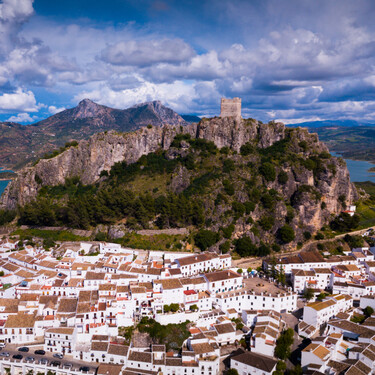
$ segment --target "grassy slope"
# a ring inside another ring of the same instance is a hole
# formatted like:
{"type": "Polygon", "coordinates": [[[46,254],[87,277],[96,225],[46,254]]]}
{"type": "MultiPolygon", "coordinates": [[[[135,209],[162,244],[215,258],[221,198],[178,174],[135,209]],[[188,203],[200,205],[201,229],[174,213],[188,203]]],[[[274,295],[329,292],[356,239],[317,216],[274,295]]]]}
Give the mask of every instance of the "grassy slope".
{"type": "Polygon", "coordinates": [[[360,215],[361,219],[358,229],[367,228],[371,226],[375,226],[375,184],[370,182],[356,182],[355,184],[358,189],[363,189],[370,197],[365,200],[361,200],[357,205],[357,213],[360,215]]]}

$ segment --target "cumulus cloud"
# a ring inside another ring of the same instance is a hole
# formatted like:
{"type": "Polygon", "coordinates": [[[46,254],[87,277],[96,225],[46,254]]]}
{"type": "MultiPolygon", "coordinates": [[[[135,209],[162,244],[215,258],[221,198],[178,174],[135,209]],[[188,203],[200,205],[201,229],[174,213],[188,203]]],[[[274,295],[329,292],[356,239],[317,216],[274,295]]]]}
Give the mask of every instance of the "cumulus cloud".
{"type": "Polygon", "coordinates": [[[101,52],[101,59],[106,62],[116,65],[126,65],[142,67],[151,65],[157,63],[176,63],[190,59],[195,53],[191,46],[182,40],[180,39],[163,39],[161,40],[145,40],[139,41],[133,40],[120,42],[114,45],[109,46],[101,52]]]}
{"type": "Polygon", "coordinates": [[[18,115],[9,117],[9,118],[6,120],[10,122],[29,123],[34,122],[39,117],[35,116],[32,116],[32,117],[27,113],[19,113],[18,115]]]}
{"type": "Polygon", "coordinates": [[[150,82],[144,81],[141,85],[134,88],[117,91],[115,91],[106,85],[97,88],[91,91],[81,93],[73,99],[77,102],[83,99],[87,98],[104,105],[117,108],[127,108],[135,104],[149,101],[158,100],[178,111],[186,111],[194,96],[195,96],[194,87],[187,83],[180,81],[176,81],[171,84],[167,83],[161,84],[155,84],[150,82]]]}
{"type": "MultiPolygon", "coordinates": [[[[182,5],[179,11],[166,0],[167,7],[155,18],[120,24],[99,24],[92,20],[80,20],[76,22],[58,22],[33,15],[32,0],[4,0],[0,5],[0,98],[5,104],[0,108],[2,112],[26,113],[37,110],[42,106],[35,101],[16,109],[7,109],[10,98],[4,95],[29,96],[30,92],[50,91],[56,95],[73,96],[75,101],[87,97],[110,106],[124,108],[139,102],[157,99],[179,111],[209,115],[218,114],[220,97],[242,96],[243,114],[264,119],[279,118],[292,121],[300,119],[333,118],[343,116],[370,118],[374,117],[375,83],[375,27],[373,20],[375,9],[371,1],[362,0],[360,8],[348,0],[326,2],[322,0],[290,1],[282,6],[278,0],[265,0],[261,2],[250,2],[243,0],[234,3],[224,0],[215,6],[215,19],[211,17],[213,9],[211,2],[199,4],[192,10],[182,5]],[[166,24],[163,14],[171,21],[166,24]],[[191,26],[188,32],[184,25],[191,26]],[[201,17],[196,17],[197,9],[201,17]]],[[[50,114],[61,109],[49,104],[47,108],[50,114]]]]}
{"type": "Polygon", "coordinates": [[[63,107],[57,107],[52,105],[48,107],[48,112],[53,115],[60,112],[64,111],[67,108],[63,107]]]}
{"type": "Polygon", "coordinates": [[[4,113],[14,111],[37,112],[39,108],[36,101],[33,91],[24,91],[20,88],[13,93],[5,93],[0,96],[0,112],[4,113]]]}

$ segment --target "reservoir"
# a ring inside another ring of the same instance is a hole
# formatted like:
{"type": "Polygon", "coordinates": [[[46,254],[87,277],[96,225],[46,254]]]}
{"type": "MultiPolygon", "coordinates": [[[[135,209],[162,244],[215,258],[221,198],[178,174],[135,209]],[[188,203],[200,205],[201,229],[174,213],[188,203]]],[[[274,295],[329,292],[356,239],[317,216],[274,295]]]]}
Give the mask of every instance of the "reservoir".
{"type": "MultiPolygon", "coordinates": [[[[11,180],[0,180],[0,197],[1,195],[10,181],[11,180]]],[[[0,179],[1,177],[1,172],[12,172],[9,170],[5,170],[0,167],[0,179]]]]}
{"type": "MultiPolygon", "coordinates": [[[[359,182],[370,181],[375,183],[375,173],[368,172],[369,169],[375,166],[375,165],[369,162],[365,161],[354,160],[348,159],[344,159],[347,165],[347,167],[349,171],[352,183],[353,182],[359,182]]],[[[335,152],[331,152],[332,155],[336,157],[340,157],[341,155],[340,154],[335,152]]]]}

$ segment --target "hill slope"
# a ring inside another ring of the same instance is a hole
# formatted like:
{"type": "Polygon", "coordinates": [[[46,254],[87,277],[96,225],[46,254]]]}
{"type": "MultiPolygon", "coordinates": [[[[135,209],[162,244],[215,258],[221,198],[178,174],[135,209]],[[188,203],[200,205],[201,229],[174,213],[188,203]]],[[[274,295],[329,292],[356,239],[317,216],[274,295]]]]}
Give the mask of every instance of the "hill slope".
{"type": "Polygon", "coordinates": [[[356,189],[351,183],[345,163],[329,154],[327,147],[305,129],[286,128],[282,123],[263,124],[251,119],[237,121],[232,118],[216,118],[185,126],[146,127],[131,133],[110,132],[97,134],[51,159],[41,160],[33,167],[25,168],[10,184],[2,198],[2,205],[10,210],[21,204],[21,223],[31,225],[63,225],[86,229],[103,223],[111,228],[120,227],[122,231],[137,228],[164,228],[189,226],[209,229],[203,234],[216,244],[246,236],[253,243],[267,246],[276,242],[282,244],[303,239],[303,232],[315,232],[358,198],[356,189]]]}
{"type": "Polygon", "coordinates": [[[17,169],[29,162],[34,160],[51,151],[63,146],[67,141],[87,139],[92,135],[96,133],[111,130],[122,132],[131,131],[150,124],[154,126],[161,126],[165,124],[178,125],[185,125],[186,123],[179,115],[172,110],[164,106],[158,101],[143,103],[124,110],[115,109],[97,104],[88,99],[84,99],[76,107],[65,110],[37,123],[25,126],[14,123],[0,123],[0,166],[17,169]]]}

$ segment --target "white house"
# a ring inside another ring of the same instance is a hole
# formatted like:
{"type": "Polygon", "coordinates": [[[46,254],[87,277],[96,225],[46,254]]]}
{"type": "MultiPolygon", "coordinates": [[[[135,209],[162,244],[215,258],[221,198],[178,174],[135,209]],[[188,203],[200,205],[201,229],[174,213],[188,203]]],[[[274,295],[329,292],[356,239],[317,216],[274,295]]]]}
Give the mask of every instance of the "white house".
{"type": "Polygon", "coordinates": [[[276,370],[277,361],[274,358],[257,353],[247,351],[241,354],[233,356],[230,360],[230,367],[237,370],[239,374],[270,375],[276,370]]]}

